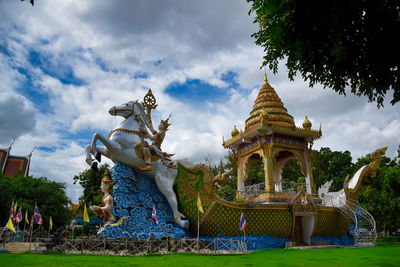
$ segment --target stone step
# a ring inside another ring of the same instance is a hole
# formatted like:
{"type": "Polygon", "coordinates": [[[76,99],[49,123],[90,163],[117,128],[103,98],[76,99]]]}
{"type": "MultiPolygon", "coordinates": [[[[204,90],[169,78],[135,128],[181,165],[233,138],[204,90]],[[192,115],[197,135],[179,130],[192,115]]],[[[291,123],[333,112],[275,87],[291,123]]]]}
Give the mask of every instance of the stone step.
{"type": "Polygon", "coordinates": [[[342,248],[345,246],[337,245],[311,245],[309,246],[300,246],[288,247],[288,249],[316,249],[333,248],[342,248]]]}
{"type": "MultiPolygon", "coordinates": [[[[12,243],[5,243],[5,246],[1,249],[6,250],[7,250],[11,253],[20,253],[24,252],[29,251],[29,242],[14,242],[12,243]]],[[[31,245],[31,248],[33,248],[35,244],[33,242],[31,245]]],[[[36,245],[37,247],[37,244],[36,245]]]]}

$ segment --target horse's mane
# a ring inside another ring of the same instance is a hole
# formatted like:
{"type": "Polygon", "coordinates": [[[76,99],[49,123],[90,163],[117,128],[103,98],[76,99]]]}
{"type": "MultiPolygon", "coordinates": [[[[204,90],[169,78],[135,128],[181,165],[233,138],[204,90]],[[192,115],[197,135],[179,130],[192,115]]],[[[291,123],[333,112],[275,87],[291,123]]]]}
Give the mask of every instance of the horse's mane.
{"type": "Polygon", "coordinates": [[[136,106],[139,110],[141,119],[146,122],[147,125],[151,124],[150,123],[146,112],[143,105],[137,100],[133,101],[132,102],[133,105],[137,104],[136,105],[136,106]]]}

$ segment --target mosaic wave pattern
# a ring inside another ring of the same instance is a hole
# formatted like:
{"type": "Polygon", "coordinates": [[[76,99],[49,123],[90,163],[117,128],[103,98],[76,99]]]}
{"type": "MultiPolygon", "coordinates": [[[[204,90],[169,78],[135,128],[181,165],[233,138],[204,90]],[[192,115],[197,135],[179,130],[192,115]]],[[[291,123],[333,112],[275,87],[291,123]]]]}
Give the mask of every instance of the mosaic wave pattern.
{"type": "Polygon", "coordinates": [[[159,239],[163,237],[183,237],[185,233],[173,220],[173,212],[164,196],[159,191],[154,181],[148,176],[135,172],[129,167],[117,161],[114,166],[110,171],[111,177],[115,184],[113,188],[114,203],[113,214],[118,219],[127,216],[120,225],[115,226],[107,225],[104,229],[101,234],[105,237],[118,239],[124,237],[131,238],[146,239],[151,235],[159,239]],[[151,217],[153,204],[156,208],[157,214],[159,220],[159,224],[155,224],[151,217]]]}

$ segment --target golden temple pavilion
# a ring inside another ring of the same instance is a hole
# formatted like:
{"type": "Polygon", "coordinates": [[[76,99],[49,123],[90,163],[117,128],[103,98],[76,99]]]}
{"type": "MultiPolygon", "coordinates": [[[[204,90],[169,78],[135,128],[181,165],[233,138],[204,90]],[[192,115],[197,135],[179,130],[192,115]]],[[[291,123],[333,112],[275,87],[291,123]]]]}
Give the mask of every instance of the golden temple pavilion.
{"type": "Polygon", "coordinates": [[[245,131],[239,130],[235,126],[231,133],[232,138],[223,142],[223,146],[232,150],[237,162],[238,169],[237,196],[240,197],[244,191],[244,183],[247,178],[247,167],[254,162],[260,161],[264,164],[265,182],[265,193],[252,200],[257,202],[284,201],[284,195],[282,191],[282,168],[289,159],[294,158],[300,163],[302,173],[306,179],[306,192],[311,195],[316,193],[313,181],[310,158],[310,153],[314,140],[322,136],[321,128],[318,130],[311,129],[312,125],[306,116],[302,127],[296,127],[293,117],[288,112],[277,93],[269,83],[266,74],[264,74],[264,82],[255,101],[249,117],[245,123],[245,131]]]}

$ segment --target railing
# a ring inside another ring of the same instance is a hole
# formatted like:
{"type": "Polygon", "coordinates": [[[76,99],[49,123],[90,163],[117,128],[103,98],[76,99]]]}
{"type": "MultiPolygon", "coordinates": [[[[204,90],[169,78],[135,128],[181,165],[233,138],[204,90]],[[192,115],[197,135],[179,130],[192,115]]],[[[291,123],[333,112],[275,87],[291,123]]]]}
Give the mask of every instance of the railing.
{"type": "MultiPolygon", "coordinates": [[[[73,239],[64,240],[54,248],[58,251],[67,254],[86,254],[109,255],[119,255],[123,256],[149,254],[161,254],[174,253],[189,252],[201,254],[240,254],[247,253],[247,246],[243,240],[223,239],[218,238],[210,239],[191,239],[181,238],[183,239],[171,238],[162,240],[152,239],[148,240],[128,239],[110,239],[98,237],[93,238],[73,239]]],[[[43,241],[39,243],[43,244],[43,241]]]]}
{"type": "MultiPolygon", "coordinates": [[[[265,189],[265,182],[262,183],[260,183],[249,186],[245,186],[244,190],[239,192],[241,192],[240,196],[241,195],[247,201],[257,196],[266,192],[265,189]]],[[[307,185],[304,183],[286,182],[282,182],[281,184],[282,188],[282,192],[275,192],[278,193],[294,193],[294,194],[298,193],[301,189],[301,187],[305,187],[307,185]]]]}
{"type": "Polygon", "coordinates": [[[345,194],[339,194],[335,196],[324,195],[320,197],[323,206],[329,206],[336,207],[338,212],[350,220],[354,225],[354,237],[355,245],[370,244],[375,244],[377,237],[376,227],[376,223],[372,215],[367,211],[355,203],[347,200],[345,194]]]}

